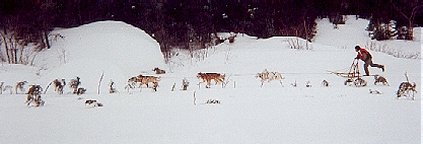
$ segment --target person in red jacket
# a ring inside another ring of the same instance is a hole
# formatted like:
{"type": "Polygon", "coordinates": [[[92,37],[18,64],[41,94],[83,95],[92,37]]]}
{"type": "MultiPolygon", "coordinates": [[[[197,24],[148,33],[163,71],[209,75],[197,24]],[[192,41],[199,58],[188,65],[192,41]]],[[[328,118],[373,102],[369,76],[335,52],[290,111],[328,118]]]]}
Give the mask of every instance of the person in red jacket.
{"type": "Polygon", "coordinates": [[[370,53],[365,49],[360,47],[360,46],[356,45],[358,46],[355,46],[355,49],[358,54],[357,55],[355,59],[360,59],[365,62],[364,67],[364,69],[367,77],[369,74],[368,66],[381,68],[384,73],[385,68],[384,65],[376,64],[375,65],[372,61],[372,57],[370,53]]]}

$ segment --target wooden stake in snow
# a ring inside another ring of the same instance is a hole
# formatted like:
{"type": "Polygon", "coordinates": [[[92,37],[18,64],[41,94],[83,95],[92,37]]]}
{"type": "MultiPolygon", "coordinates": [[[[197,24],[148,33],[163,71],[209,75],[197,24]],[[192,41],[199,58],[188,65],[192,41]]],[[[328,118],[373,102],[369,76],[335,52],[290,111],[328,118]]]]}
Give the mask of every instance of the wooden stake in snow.
{"type": "Polygon", "coordinates": [[[410,82],[408,76],[407,72],[406,71],[405,75],[407,82],[410,82]]]}
{"type": "Polygon", "coordinates": [[[193,95],[194,101],[194,105],[196,105],[196,91],[194,91],[193,95]]]}
{"type": "Polygon", "coordinates": [[[189,83],[187,79],[185,77],[182,81],[182,90],[186,91],[189,85],[189,83]]]}
{"type": "Polygon", "coordinates": [[[47,91],[52,83],[51,81],[46,88],[44,92],[45,95],[47,91]]]}
{"type": "Polygon", "coordinates": [[[3,86],[4,82],[2,82],[4,81],[0,82],[0,94],[2,94],[3,90],[3,86]]]}
{"type": "Polygon", "coordinates": [[[104,72],[102,72],[98,85],[97,92],[98,96],[100,93],[100,89],[101,83],[103,79],[104,75],[104,72]]]}
{"type": "Polygon", "coordinates": [[[174,91],[176,86],[176,83],[174,83],[172,87],[171,91],[174,91]]]}
{"type": "Polygon", "coordinates": [[[226,81],[222,82],[222,88],[225,88],[228,83],[229,83],[229,79],[231,76],[230,74],[226,79],[226,81]]]}

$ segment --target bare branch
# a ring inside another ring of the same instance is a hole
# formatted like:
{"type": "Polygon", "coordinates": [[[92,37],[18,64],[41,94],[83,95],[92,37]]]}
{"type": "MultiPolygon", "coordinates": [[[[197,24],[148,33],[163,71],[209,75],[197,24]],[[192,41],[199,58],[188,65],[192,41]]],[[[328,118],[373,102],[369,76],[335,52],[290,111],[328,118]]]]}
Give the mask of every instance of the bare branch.
{"type": "Polygon", "coordinates": [[[409,20],[410,17],[406,15],[408,14],[406,14],[398,7],[394,4],[392,0],[389,1],[394,9],[401,14],[401,17],[402,15],[405,19],[409,20]]]}

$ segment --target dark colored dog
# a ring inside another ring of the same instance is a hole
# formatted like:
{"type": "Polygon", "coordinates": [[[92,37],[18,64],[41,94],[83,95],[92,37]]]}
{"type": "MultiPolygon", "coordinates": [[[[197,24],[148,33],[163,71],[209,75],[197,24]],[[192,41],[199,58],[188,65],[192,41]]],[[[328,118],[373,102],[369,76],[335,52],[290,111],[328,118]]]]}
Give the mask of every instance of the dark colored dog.
{"type": "Polygon", "coordinates": [[[160,69],[157,67],[152,70],[155,71],[156,74],[164,74],[167,72],[164,70],[160,69]]]}
{"type": "Polygon", "coordinates": [[[104,105],[102,103],[98,103],[97,100],[89,99],[85,101],[85,105],[88,106],[97,107],[101,107],[104,105]]]}

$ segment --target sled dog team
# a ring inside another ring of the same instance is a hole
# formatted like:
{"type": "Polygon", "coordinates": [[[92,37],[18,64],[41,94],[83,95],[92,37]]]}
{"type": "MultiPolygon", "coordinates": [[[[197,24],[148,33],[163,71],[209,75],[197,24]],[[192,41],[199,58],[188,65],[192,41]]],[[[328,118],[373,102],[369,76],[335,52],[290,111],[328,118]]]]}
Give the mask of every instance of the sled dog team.
{"type": "MultiPolygon", "coordinates": [[[[140,75],[133,77],[129,78],[127,83],[128,88],[133,88],[140,87],[144,85],[147,87],[151,87],[156,90],[160,81],[160,77],[151,75],[144,75],[140,74],[140,75]]],[[[209,73],[199,72],[196,76],[200,81],[200,83],[206,83],[206,88],[210,88],[213,80],[215,85],[222,84],[225,82],[225,74],[219,73],[209,73]]],[[[269,72],[266,68],[264,71],[256,74],[256,78],[260,79],[261,85],[263,87],[264,82],[279,81],[281,85],[284,78],[281,73],[277,72],[269,72]]],[[[68,86],[72,89],[72,93],[79,95],[84,93],[87,90],[78,86],[81,84],[79,76],[75,79],[71,79],[68,86]]],[[[55,91],[59,94],[63,94],[63,91],[66,84],[65,79],[54,79],[47,87],[46,91],[51,84],[54,88],[54,92],[55,91]]],[[[379,83],[383,85],[389,85],[387,79],[379,75],[374,75],[374,84],[376,85],[379,83]]],[[[21,81],[16,83],[15,91],[18,95],[18,93],[24,91],[24,85],[29,82],[25,81],[21,81]]],[[[415,88],[415,84],[409,83],[407,84],[400,84],[404,87],[409,87],[407,88],[398,88],[403,90],[411,89],[415,88]]],[[[12,88],[9,86],[3,86],[4,82],[0,82],[0,91],[2,92],[6,90],[12,88]]],[[[326,80],[322,80],[322,86],[328,87],[330,83],[326,80]]],[[[111,91],[116,91],[113,86],[113,82],[111,82],[111,91]]],[[[349,84],[346,80],[345,85],[349,84]]],[[[156,67],[154,71],[157,71],[156,67]]],[[[160,71],[164,70],[159,70],[160,71]]]]}
{"type": "MultiPolygon", "coordinates": [[[[152,87],[154,91],[157,91],[158,84],[161,78],[157,76],[147,75],[139,75],[134,77],[129,78],[127,86],[130,88],[140,87],[144,85],[147,87],[152,87]]],[[[27,94],[27,98],[26,102],[27,106],[32,106],[36,107],[43,106],[45,102],[41,98],[41,94],[43,90],[40,85],[29,85],[29,90],[25,93],[27,94]]],[[[225,74],[219,73],[207,73],[199,72],[196,76],[200,81],[200,83],[206,83],[206,88],[210,88],[212,81],[214,81],[216,85],[225,83],[225,74]]],[[[411,97],[414,101],[414,93],[417,93],[416,88],[416,84],[413,82],[409,82],[406,74],[407,81],[401,83],[396,94],[398,98],[403,97],[411,97]]],[[[282,79],[284,79],[281,73],[277,72],[269,72],[266,68],[264,71],[256,74],[255,77],[260,79],[262,87],[264,82],[279,81],[282,86],[282,79]]],[[[78,86],[81,84],[79,76],[75,79],[71,79],[68,86],[72,89],[72,93],[79,95],[84,93],[87,90],[78,86]]],[[[66,83],[64,79],[54,79],[47,87],[46,91],[51,84],[55,91],[59,94],[63,94],[63,88],[65,87],[66,83]]],[[[379,82],[383,85],[389,85],[388,81],[383,77],[379,75],[374,75],[374,83],[376,86],[379,82]]],[[[86,100],[85,105],[91,107],[102,107],[103,105],[95,100],[86,100]]],[[[16,83],[15,90],[17,94],[19,90],[20,91],[24,91],[24,85],[28,83],[27,81],[21,81],[16,83]]],[[[321,84],[325,87],[329,87],[329,83],[327,80],[323,80],[321,84]]],[[[370,89],[370,94],[381,94],[380,91],[370,89]]],[[[4,91],[7,86],[3,87],[4,82],[0,82],[0,91],[4,91]]],[[[110,86],[111,90],[115,91],[113,87],[113,81],[110,86]]],[[[311,87],[309,80],[306,87],[311,87]]]]}

